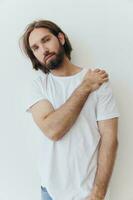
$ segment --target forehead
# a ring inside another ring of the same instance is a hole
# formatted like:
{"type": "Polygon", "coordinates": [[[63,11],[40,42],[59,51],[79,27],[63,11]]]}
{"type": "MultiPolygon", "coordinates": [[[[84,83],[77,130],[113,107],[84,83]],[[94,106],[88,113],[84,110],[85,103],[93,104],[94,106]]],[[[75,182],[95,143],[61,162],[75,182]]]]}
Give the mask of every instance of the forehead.
{"type": "Polygon", "coordinates": [[[36,28],[30,33],[29,38],[29,43],[31,47],[33,45],[40,41],[41,38],[48,35],[53,35],[48,29],[44,28],[36,28]]]}

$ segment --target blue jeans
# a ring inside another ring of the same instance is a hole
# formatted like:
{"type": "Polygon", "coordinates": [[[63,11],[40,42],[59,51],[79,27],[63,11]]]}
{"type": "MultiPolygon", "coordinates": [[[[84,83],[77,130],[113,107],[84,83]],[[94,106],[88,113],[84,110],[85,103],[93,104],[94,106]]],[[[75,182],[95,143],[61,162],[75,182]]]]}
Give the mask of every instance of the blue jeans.
{"type": "Polygon", "coordinates": [[[41,186],[41,200],[52,200],[52,199],[49,194],[46,188],[41,186]]]}

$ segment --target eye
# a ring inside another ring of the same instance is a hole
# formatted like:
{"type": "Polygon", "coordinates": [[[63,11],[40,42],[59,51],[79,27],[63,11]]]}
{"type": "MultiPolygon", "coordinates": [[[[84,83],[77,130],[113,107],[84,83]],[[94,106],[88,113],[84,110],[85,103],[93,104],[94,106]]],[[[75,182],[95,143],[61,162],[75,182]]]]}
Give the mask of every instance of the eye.
{"type": "Polygon", "coordinates": [[[42,42],[44,43],[50,40],[50,38],[46,38],[48,39],[43,39],[42,42]]]}
{"type": "Polygon", "coordinates": [[[49,41],[51,39],[47,38],[46,41],[49,41]]]}
{"type": "Polygon", "coordinates": [[[33,51],[35,51],[39,48],[37,47],[35,47],[34,46],[33,51]]]}

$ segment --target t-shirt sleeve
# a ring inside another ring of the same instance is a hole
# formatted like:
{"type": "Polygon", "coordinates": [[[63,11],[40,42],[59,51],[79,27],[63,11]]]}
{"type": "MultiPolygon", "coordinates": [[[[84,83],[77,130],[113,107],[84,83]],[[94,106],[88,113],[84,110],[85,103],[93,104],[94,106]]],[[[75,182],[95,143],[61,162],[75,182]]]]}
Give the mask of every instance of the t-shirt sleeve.
{"type": "Polygon", "coordinates": [[[120,115],[117,107],[115,98],[113,94],[110,82],[108,81],[101,85],[101,86],[97,91],[97,98],[96,115],[97,121],[104,120],[116,117],[119,117],[120,115]]]}
{"type": "Polygon", "coordinates": [[[36,103],[40,101],[40,100],[47,99],[47,97],[45,93],[44,94],[44,89],[42,85],[42,83],[40,79],[41,78],[37,78],[37,79],[32,80],[31,85],[30,84],[28,95],[26,101],[26,106],[25,110],[26,112],[30,112],[29,108],[30,108],[36,103]]]}

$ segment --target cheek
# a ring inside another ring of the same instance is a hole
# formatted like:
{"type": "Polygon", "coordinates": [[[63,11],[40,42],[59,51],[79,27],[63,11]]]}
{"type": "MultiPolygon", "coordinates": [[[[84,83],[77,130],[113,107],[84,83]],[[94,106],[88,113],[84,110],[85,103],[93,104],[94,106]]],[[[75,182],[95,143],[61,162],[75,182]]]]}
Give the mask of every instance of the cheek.
{"type": "Polygon", "coordinates": [[[49,43],[49,49],[52,53],[52,51],[57,53],[59,49],[59,42],[58,41],[54,41],[54,42],[49,43]]]}
{"type": "Polygon", "coordinates": [[[43,56],[39,53],[34,53],[34,55],[37,59],[41,61],[43,58],[43,56]]]}

